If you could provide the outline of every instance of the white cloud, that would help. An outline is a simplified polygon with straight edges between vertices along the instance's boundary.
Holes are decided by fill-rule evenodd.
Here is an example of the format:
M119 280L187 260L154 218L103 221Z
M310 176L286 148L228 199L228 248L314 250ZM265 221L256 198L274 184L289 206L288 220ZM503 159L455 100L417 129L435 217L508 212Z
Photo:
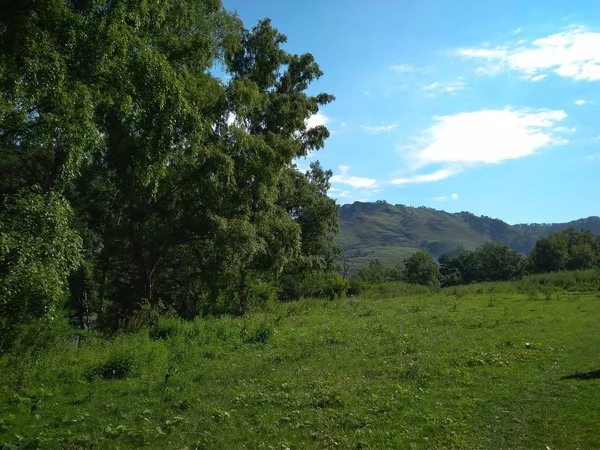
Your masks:
M531 82L532 81L535 82L543 80L548 75L544 74L540 74L529 78Z
M443 196L439 197L435 197L434 200L439 202L443 202L447 201L447 197Z
M453 193L452 192L451 197L453 200L457 200L458 199L458 195L457 193Z
M496 60L506 58L508 54L507 50L502 48L490 49L482 48L480 49L470 48L456 50L456 53L461 56L469 58L480 58L490 60Z
M324 114L320 112L317 112L317 113L309 117L306 121L306 125L308 129L316 127L316 126L325 125L331 121L329 117Z
M523 31L521 27L519 27L515 29L511 32L514 34L519 34Z
M552 133L557 130L555 124L566 118L567 114L561 110L522 110L507 108L500 110L487 110L436 117L436 124L426 130L425 135L430 143L416 155L424 164L435 163L497 163L507 159L515 159L535 153L538 149L553 144L563 143Z
M456 94L456 92L466 89L466 83L459 78L459 79L449 82L434 82L428 85L424 86L423 90L428 91L427 96L434 97L436 93L443 93Z
M459 170L455 169L446 168L427 174L420 174L409 176L409 177L393 179L390 183L398 185L416 183L420 183L438 181L449 177L459 172Z
M513 70L521 72L529 76L531 81L539 81L538 76L553 72L559 76L579 80L595 81L600 79L600 33L589 31L583 27L576 27L572 26L564 31L534 40L528 45L524 42L511 46L500 46L493 49L481 48L462 48L454 52L463 58L485 60L487 64L476 71L481 74L493 74L503 70Z
M411 64L399 64L401 65L396 65L389 67L389 70L393 71L396 73L402 73L413 72L415 69L413 65Z
M355 176L350 175L349 172L350 167L342 164L339 168L340 174L335 175L330 178L331 183L336 183L348 185L354 188L375 188L377 185L377 180L374 179Z
M346 127L347 126L346 122L341 122L340 126L342 127Z
M393 131L393 130L398 128L397 124L386 125L376 126L362 126L363 129L368 132L375 133L388 132Z
M496 164L506 160L521 158L536 153L544 147L563 144L569 142L562 134L575 132L575 128L567 128L557 124L566 118L567 114L561 110L537 109L518 109L507 107L500 110L486 110L434 117L435 123L415 139L416 145L404 149L403 153L413 174L392 180L391 183L396 185L438 181L454 175L472 166L480 164ZM429 166L443 167L431 173L416 173Z
M598 157L598 155L587 155L582 157L582 159L586 161L592 161L597 159Z
M586 104L586 101L582 99L579 99L575 101L574 104L578 106L582 106L582 105Z
M329 193L334 195L333 196L333 197L340 198L351 198L352 196L349 190L338 189L338 188L333 187L329 189Z
M575 127L568 128L563 126L559 126L559 127L554 128L554 132L559 133L567 133L571 134L576 132L577 131Z

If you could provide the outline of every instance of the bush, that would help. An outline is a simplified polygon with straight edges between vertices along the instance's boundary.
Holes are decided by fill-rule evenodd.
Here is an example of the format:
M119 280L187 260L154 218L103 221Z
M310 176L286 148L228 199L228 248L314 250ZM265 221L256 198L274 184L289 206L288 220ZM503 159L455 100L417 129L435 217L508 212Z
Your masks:
M347 294L352 296L359 295L369 286L361 276L354 274L349 280L349 288L348 286Z
M385 283L364 287L361 296L364 298L374 299L385 298L394 298L417 295L426 295L431 293L431 288L416 284L409 284L401 282L397 282L395 283Z
M159 318L158 322L149 329L149 335L152 340L158 340L160 339L165 340L172 336L178 334L179 330L182 325L179 319L166 317L168 318Z
M296 300L303 297L320 298L328 298L331 300L345 296L349 286L349 282L338 274L333 272L317 272L293 277L289 276L282 280L282 298L289 300Z
M278 288L266 282L259 282L251 286L249 296L249 303L250 309L262 311L267 311L272 309L277 299L279 292Z
M525 276L520 283L519 291L526 293L535 290L539 291L544 287L555 287L566 290L577 291L595 291L600 289L600 270L580 270L576 271L565 271Z
M112 379L123 379L132 375L135 368L134 359L131 355L124 353L117 353L110 356L108 360L98 365L92 366L86 371L85 378L90 381L96 378L102 378L107 380Z
M135 311L131 317L127 321L125 329L128 332L134 333L139 331L148 327L156 327L162 319L169 318L173 319L177 315L173 309L166 306L160 301L156 303L152 304L145 299L140 305L139 309Z
M270 339L274 332L274 327L269 323L262 322L248 328L246 327L242 328L241 336L244 343L251 343L249 344L261 343L261 344L265 343Z

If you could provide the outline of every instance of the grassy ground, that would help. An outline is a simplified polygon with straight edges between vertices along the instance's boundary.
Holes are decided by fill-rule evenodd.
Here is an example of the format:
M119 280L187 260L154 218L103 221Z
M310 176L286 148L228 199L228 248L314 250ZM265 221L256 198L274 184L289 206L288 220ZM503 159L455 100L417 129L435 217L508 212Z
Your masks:
M537 281L452 288L436 293L399 286L377 288L364 296L331 302L311 300L277 305L272 311L251 313L246 319L218 318L185 323L164 319L159 326L107 340L91 333L69 338L47 349L8 355L0 360L0 447L13 448L300 449L384 449L388 448L443 449L600 449L600 294L594 284L568 285L569 291Z

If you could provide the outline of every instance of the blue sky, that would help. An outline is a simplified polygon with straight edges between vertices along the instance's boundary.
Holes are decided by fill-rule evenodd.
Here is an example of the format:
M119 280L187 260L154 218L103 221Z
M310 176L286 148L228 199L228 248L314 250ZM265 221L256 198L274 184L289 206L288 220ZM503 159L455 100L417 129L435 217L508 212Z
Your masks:
M253 27L260 18L270 17L274 26L289 37L285 49L293 53L312 52L325 74L310 90L335 94L336 100L311 119L310 124L325 124L332 134L324 149L297 163L304 168L315 158L334 172L331 195L341 203L383 199L391 203L431 207L451 212L464 211L500 218L510 223L561 222L599 214L597 200L600 196L600 12L597 1L529 0L420 0L416 1L352 0L224 0L225 8L237 11L247 27Z

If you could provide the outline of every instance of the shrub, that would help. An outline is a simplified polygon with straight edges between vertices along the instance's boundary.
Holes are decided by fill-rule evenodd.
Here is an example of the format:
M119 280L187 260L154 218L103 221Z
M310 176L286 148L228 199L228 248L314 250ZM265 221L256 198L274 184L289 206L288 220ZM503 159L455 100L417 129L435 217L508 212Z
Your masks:
M347 294L352 296L361 294L367 286L367 284L361 276L357 275L353 275L349 280L349 286L347 292Z
M270 339L274 332L274 328L270 323L262 322L248 328L244 327L242 330L241 335L243 342L252 344L257 343L266 343Z
M135 368L134 359L131 355L124 353L117 353L112 355L111 355L107 361L91 367L86 371L85 378L90 381L96 378L102 378L107 380L112 379L123 379L132 375Z
M249 304L251 309L262 311L267 311L272 309L277 299L279 292L278 288L266 282L259 282L251 286L249 296Z
M165 340L172 336L177 335L182 324L178 319L174 318L160 318L158 322L149 329L149 335L152 340L158 340L160 339Z
M349 282L338 274L334 272L315 272L295 277L287 276L282 282L282 298L289 300L296 300L302 297L325 298L333 299L344 297L349 286Z

